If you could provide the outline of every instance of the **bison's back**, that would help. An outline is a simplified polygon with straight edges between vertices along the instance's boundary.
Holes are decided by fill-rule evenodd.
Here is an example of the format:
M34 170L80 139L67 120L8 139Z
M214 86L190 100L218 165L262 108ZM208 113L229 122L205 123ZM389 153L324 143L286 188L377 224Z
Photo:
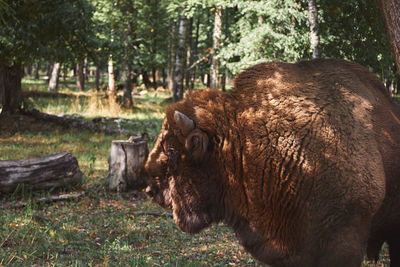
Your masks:
M256 176L263 176L264 181L249 189L248 195L256 210L269 214L278 220L269 225L278 225L285 221L300 220L311 213L316 228L331 230L349 224L355 232L358 225L365 230L366 224L377 211L382 203L385 192L385 173L388 169L388 155L398 157L393 151L399 151L400 135L399 125L393 113L390 100L382 84L371 72L357 64L339 60L315 60L296 64L278 63L261 64L248 69L235 78L235 87L229 97L238 103L236 112L241 131L246 135L242 161L247 165L247 176L249 180L257 180ZM265 208L265 204L282 206L283 198L285 207L280 214L275 213L280 208ZM266 166L270 169L267 174L260 166ZM264 152L265 156L260 156L259 150Z

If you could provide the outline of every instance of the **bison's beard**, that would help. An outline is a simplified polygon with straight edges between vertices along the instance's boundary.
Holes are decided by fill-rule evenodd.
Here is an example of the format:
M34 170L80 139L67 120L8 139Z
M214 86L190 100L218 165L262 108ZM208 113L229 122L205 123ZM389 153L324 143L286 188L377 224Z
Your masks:
M175 223L179 226L182 231L193 234L199 232L203 229L209 226L212 222L210 215L204 212L198 212L186 211L185 209L178 207L173 203L173 218Z

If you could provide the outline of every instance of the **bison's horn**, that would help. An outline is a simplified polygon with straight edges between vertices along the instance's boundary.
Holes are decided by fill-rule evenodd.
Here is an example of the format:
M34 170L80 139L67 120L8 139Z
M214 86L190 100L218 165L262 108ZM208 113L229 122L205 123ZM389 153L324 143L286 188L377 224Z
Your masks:
M194 121L192 120L182 113L178 111L175 111L174 116L175 121L178 126L181 130L182 132L185 136L189 134L195 127Z

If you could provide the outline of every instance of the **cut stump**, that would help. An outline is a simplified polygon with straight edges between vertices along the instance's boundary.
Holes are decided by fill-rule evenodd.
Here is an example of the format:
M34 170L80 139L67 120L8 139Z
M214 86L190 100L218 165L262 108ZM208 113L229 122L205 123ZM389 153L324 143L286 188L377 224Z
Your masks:
M13 192L20 183L35 190L47 189L69 185L79 183L82 178L82 173L79 167L78 162L72 154L68 152L63 152L61 153L39 158L26 159L20 160L8 160L0 161L0 192L7 193Z
M144 166L149 152L148 151L147 141L143 140L139 137L132 137L128 140L114 140L112 143L109 158L108 156L109 170L107 181L107 185L109 190L120 192L126 191L129 189L141 190L146 184L144 172Z

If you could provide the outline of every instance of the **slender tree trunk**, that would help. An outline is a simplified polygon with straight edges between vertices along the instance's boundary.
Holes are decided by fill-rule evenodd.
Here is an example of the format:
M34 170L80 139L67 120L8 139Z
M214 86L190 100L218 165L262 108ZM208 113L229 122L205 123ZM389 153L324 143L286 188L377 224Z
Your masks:
M199 37L200 19L200 15L198 15L197 20L196 27L196 31L195 38L193 46L193 52L194 56L197 56L198 52L198 45ZM191 78L191 83L190 88L193 89L194 89L195 79L196 81L197 70L197 65L193 70L193 72Z
M51 73L52 73L52 69L53 65L52 64L48 64L46 68L46 73L47 79L50 79Z
M21 85L22 75L22 65L16 61L12 65L6 62L0 62L0 99L2 106L2 114L8 115L17 113L21 109L22 103Z
M388 35L392 48L397 67L397 70L400 75L400 0L377 0L384 20Z
M143 82L146 88L150 88L151 86L151 82L147 71L146 70L142 70L142 76Z
M111 97L115 99L117 94L116 90L115 81L114 70L114 66L112 56L111 54L108 61L108 93L109 97Z
M173 99L174 103L182 99L184 90L183 83L184 74L185 52L186 35L187 29L187 20L186 16L182 15L179 21L178 40L178 44L176 58L175 63L174 76ZM186 7L183 7L183 11L184 9Z
M84 63L84 71L83 69L84 77L85 81L88 81L89 79L89 64L90 64L87 58L85 58Z
M186 66L191 66L192 62L192 55L193 39L192 35L193 31L193 18L191 18L189 19L188 32L188 40L186 58ZM192 71L190 70L186 70L185 84L186 88L190 88L190 82Z
M61 66L61 64L60 62L56 62L55 64L54 62L53 68L49 82L48 92L57 92L58 90L59 82L59 78Z
M37 81L40 77L39 78L40 63L38 63L40 62L36 63L35 70L35 78Z
M130 63L127 63L127 67L126 65L127 70L126 75L126 79L124 93L124 105L127 107L131 107L133 106L132 91L132 85L133 87L132 80L132 67Z
M171 33L169 37L169 42L168 47L169 49L167 73L168 89L170 90L171 94L173 94L174 82L174 71L175 67L176 47L176 43L175 39L176 31L176 24L174 21L170 21L169 25L171 29Z
M95 82L96 90L99 91L100 91L100 82L101 68L99 64L96 64L96 69Z
M84 63L83 61L79 61L77 65L77 75L76 79L77 91L84 91L85 80L84 73Z
M213 30L213 48L211 65L210 72L210 77L211 79L210 84L210 88L213 89L218 89L219 87L219 66L218 51L220 47L220 41L222 33L222 10L220 6L216 6L215 9L214 32Z
M153 87L155 89L157 89L158 73L158 71L153 67L152 71Z
M318 11L315 0L308 0L308 17L310 25L310 40L312 52L312 57L313 59L322 57L321 56L320 45L319 30L318 15Z

